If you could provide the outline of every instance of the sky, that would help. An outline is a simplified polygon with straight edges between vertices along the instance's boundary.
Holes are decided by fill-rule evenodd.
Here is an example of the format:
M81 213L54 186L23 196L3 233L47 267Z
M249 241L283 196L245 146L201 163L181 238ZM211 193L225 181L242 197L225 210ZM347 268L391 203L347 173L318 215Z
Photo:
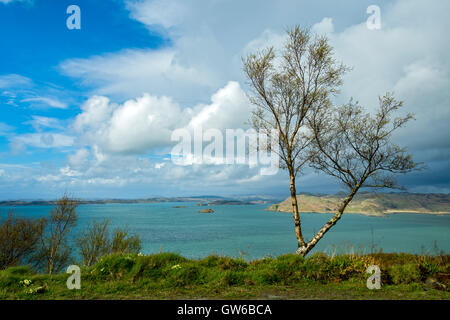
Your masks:
M198 164L179 166L171 162L170 153L175 143L170 139L173 130L201 125L205 129L247 129L252 107L246 96L249 86L242 70L242 56L269 46L282 48L286 29L295 25L310 27L315 33L327 35L337 58L353 69L346 76L336 103L343 103L352 97L369 110L375 110L379 96L389 91L405 103L405 111L415 113L416 120L393 136L394 142L407 147L416 160L426 163L427 169L398 178L412 192L450 192L450 108L449 21L450 2L411 0L381 1L350 0L345 2L284 0L280 1L172 0L0 0L0 199L53 199L67 192L82 198L136 198L158 196L220 195L265 195L288 196L289 188L287 173L281 170L275 175L261 175L259 169L243 164ZM297 192L334 193L342 188L337 181L307 169L297 179ZM380 29L367 28L367 9L371 4L380 7ZM72 13L66 10L71 4L80 7L80 29L69 29L66 22Z

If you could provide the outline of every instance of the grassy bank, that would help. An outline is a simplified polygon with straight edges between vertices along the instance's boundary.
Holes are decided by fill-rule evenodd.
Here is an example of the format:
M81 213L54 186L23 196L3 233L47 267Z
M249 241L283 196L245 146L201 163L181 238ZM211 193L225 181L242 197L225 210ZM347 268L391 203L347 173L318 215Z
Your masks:
M66 286L67 274L49 275L37 274L28 266L13 267L0 272L0 299L202 299L207 298L246 299L450 299L448 276L450 272L450 255L428 256L405 254L341 255L330 257L320 253L304 258L294 255L284 255L277 258L268 258L247 262L243 260L226 257L212 256L197 260L187 259L174 253L161 253L147 256L115 254L103 257L95 266L81 269L81 290L68 290ZM382 290L369 290L366 286L366 281L369 275L364 272L368 266L374 264L380 266L382 278Z

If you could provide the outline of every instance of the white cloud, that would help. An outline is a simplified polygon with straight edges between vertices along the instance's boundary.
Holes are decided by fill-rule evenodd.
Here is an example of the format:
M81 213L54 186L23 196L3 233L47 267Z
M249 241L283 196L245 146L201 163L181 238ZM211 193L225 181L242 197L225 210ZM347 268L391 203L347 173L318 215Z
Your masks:
M80 176L83 174L75 170L70 169L70 167L66 166L67 167L62 167L60 170L61 175L69 177L73 177Z
M1 122L0 123L0 136L5 135L10 132L14 129L13 127L5 123Z
M15 135L11 140L11 146L14 153L16 153L22 150L27 146L39 148L56 148L69 147L73 145L74 141L74 137L59 133L28 133L30 134Z
M2 3L6 5L16 2L22 2L32 4L34 0L0 0L0 3Z
M39 182L68 184L85 188L96 185L124 185L156 183L161 184L172 184L175 178L182 178L186 181L204 181L205 185L228 185L237 179L242 183L251 182L258 169L248 170L248 166L195 166L184 168L174 164L164 156L158 156L154 159L140 158L160 147L171 146L170 136L173 129L182 128L192 130L196 127L224 129L229 128L243 128L249 116L250 105L238 82L230 82L211 96L210 104L199 104L191 108L182 109L174 100L164 96L158 97L146 94L136 99L128 100L121 104L113 104L107 97L95 96L86 101L82 106L82 110L73 123L72 129L78 136L75 144L80 147L75 153L68 155L66 163L59 170L42 174L37 178ZM39 144L36 137L32 144ZM31 144L30 138L26 143Z
M192 128L196 127L224 129L231 128L243 128L248 126L247 122L249 121L251 106L246 95L240 87L238 82L230 81L225 87L220 89L211 98L212 103L207 105L200 105L193 109L195 113L189 122L188 126Z
M0 88L9 88L19 86L28 86L32 84L32 80L28 78L17 74L8 74L6 75L1 75L0 78Z
M246 53L243 49L250 42L255 39L265 30L269 33L283 31L285 27L302 21L307 24L317 21L311 13L306 10L305 3L288 0L281 4L276 1L248 1L240 2L212 1L205 4L194 0L136 1L126 0L126 6L130 12L130 17L142 23L153 32L158 31L168 38L167 45L156 49L131 49L113 53L108 53L86 59L70 59L61 63L60 68L64 74L80 79L82 84L92 89L93 94L104 95L122 100L142 95L146 92L158 96L169 96L182 103L194 104L208 99L216 90L230 81L237 81L243 84L244 77L242 72L241 56Z
M327 35L333 32L334 30L333 21L332 23L332 18L326 17L320 22L313 25L311 29L312 29L312 31L318 34L325 35Z
M180 63L173 49L151 50L132 49L116 53L99 56L88 59L74 59L63 62L60 67L64 74L83 79L82 84L95 86L95 94L129 98L141 95L146 92L161 96L165 95L185 100L195 98L195 94L201 88L211 88L218 84L209 70L200 66L194 67Z
M256 38L248 42L248 43L242 51L244 56L270 47L281 49L287 39L285 33L280 33L270 29L266 29Z
M83 103L81 107L82 113L77 116L74 124L74 128L78 131L82 131L86 129L90 129L95 128L105 122L110 116L115 105L109 104L110 100L108 98L100 96L92 96L87 102Z
M450 135L450 111L448 107L450 103L450 67L448 57L450 46L448 41L443 41L442 34L450 28L450 22L445 16L450 9L450 3L445 1L437 1L432 4L419 0L409 1L399 0L382 10L382 29L369 31L364 20L339 31L335 30L332 18L327 17L312 26L312 30L320 34L326 34L335 50L336 58L353 69L345 76L341 95L335 100L341 104L353 96L363 106L372 111L378 107L378 96L390 91L399 99L404 101L404 112L413 112L417 119L396 134L397 141L409 146L420 160L426 160L431 153L425 150L438 147L445 148L450 147L449 141L446 137ZM266 29L255 39L249 42L244 52L257 50L272 45L277 49L282 48L284 31Z
M23 102L31 102L41 106L48 106L54 108L62 109L66 109L67 108L67 104L63 102L62 102L55 98L43 97L35 97L31 98L27 98L20 101Z
M68 105L68 102L73 102L77 100L72 91L54 84L45 82L34 82L31 78L16 74L7 74L3 75L0 75L0 104L4 104L17 107L28 107L44 109L54 108L59 109L67 109Z
M229 82L225 87L221 89L211 97L211 103L197 105L192 108L181 109L180 105L170 98L164 96L158 97L146 94L136 99L128 100L122 104L111 104L106 97L96 96L91 98L82 105L82 113L77 116L73 126L75 130L80 136L79 144L96 147L99 153L127 153L144 154L157 147L167 147L172 144L170 138L173 130L185 127L191 129L196 127L224 129L229 128L243 128L250 115L250 108L247 98L237 82Z
M156 163L155 166L156 169L162 169L160 168L164 167L165 163Z
M55 118L40 116L33 115L31 120L24 123L32 125L35 130L39 131L43 128L61 129L63 128L60 120L56 118Z
M397 98L404 101L404 112L413 112L417 119L396 134L398 141L409 146L418 159L427 161L430 154L426 149L438 147L445 148L450 147L448 139L444 138L450 135L450 112L448 107L450 103L450 67L448 57L450 46L449 42L442 39L442 31L450 29L450 21L445 17L450 8L450 3L446 1L436 1L431 5L425 1L416 0L412 1L396 1L389 9L382 12L382 28L378 30L368 30L364 23L350 27L341 32L330 33L331 42L334 47L338 58L354 69L345 77L340 102L353 96L365 107L371 110L378 106L377 96L392 90Z
M147 2L135 2L127 1L126 4L127 8L131 11L131 16L135 19L144 23L149 26L159 25L165 28L169 28L179 24L182 20L187 8L181 3L177 1L167 0L156 0L158 1Z
M82 166L87 164L89 156L89 152L87 149L83 148L79 149L78 149L75 154L72 154L68 156L68 162L71 167L78 168L82 167Z
M85 102L82 107L83 112L78 115L74 123L74 128L81 136L81 143L99 147L101 152L136 153L145 152L152 148L163 146L170 143L170 133L173 128L183 120L180 108L172 99L165 97L160 98L144 94L143 96L134 100L129 100L120 105L109 104L109 100L104 97L94 97Z

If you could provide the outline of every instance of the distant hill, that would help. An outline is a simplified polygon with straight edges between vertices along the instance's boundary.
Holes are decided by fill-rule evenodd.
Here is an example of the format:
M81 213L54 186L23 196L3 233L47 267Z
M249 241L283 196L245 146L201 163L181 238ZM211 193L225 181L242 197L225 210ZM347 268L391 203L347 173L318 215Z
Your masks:
M147 203L181 202L197 202L202 203L205 205L246 205L255 204L274 203L274 201L270 201L265 198L255 196L246 200L241 200L229 198L225 198L220 196L211 196L176 197L160 197L140 199L108 199L86 200L80 199L78 204L107 204L111 203L120 204ZM4 201L0 201L0 206L28 206L51 205L55 205L57 201L51 200L8 200Z
M408 193L361 193L356 195L353 200L346 209L344 213L356 213L370 215L383 215L391 213L400 213L404 212L413 213L450 214L450 194L430 194ZM319 195L301 194L297 196L300 212L325 213L331 213L335 211L344 194L340 193L335 195ZM271 206L266 210L285 212L292 212L291 198L290 197L280 203Z

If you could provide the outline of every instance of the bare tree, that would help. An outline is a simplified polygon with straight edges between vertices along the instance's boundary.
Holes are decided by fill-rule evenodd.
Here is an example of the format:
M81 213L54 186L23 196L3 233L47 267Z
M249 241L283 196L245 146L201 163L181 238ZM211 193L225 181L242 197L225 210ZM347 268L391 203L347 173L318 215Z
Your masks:
M41 238L38 249L34 258L36 266L44 268L50 274L60 271L68 262L70 258L72 250L68 245L69 236L71 228L75 226L78 216L76 209L78 205L78 201L66 194L56 201L56 205L51 211L46 234Z
M111 234L109 230L109 220L104 220L106 221L98 222L94 221L92 225L82 232L81 232L76 241L83 263L87 266L91 266L97 262L100 257L113 253L139 253L141 249L141 238L137 235L130 234L127 228L115 228Z
M283 50L280 54L276 55L275 50L271 48L250 55L243 60L243 68L250 82L253 92L250 100L256 107L252 115L252 123L254 128L262 133L269 134L273 128L279 133L279 155L282 161L281 167L289 172L290 180L290 191L296 236L299 248L305 247L306 243L302 231L296 194L296 176L308 161L308 154L307 149L313 136L308 132L307 119L308 115L316 109L326 108L331 104L330 97L337 92L342 82L341 79L347 68L333 59L333 51L326 38L312 35L308 29L302 29L298 26L287 31L288 38Z
M112 246L111 241L109 238L109 220L105 220L101 222L94 221L91 226L90 226L80 234L76 241L80 252L80 255L83 260L84 265L90 266L96 263L100 257L109 254Z
M4 269L8 267L18 265L25 262L34 251L39 240L42 236L45 228L46 222L45 218L37 219L29 219L15 216L12 210L8 213L8 217L0 223L0 269Z
M334 108L318 108L308 115L309 125L314 137L311 143L310 165L317 170L325 173L339 180L348 190L346 197L340 202L334 215L305 245L298 248L297 253L305 256L318 242L338 221L353 198L361 188L400 188L395 179L395 175L421 169L421 165L413 161L411 155L406 153L406 149L392 143L391 138L394 131L402 127L414 117L411 113L401 117L393 118L393 114L402 107L402 102L395 100L392 94L387 94L379 99L379 111L374 115L364 112L360 106L352 101L342 107Z

